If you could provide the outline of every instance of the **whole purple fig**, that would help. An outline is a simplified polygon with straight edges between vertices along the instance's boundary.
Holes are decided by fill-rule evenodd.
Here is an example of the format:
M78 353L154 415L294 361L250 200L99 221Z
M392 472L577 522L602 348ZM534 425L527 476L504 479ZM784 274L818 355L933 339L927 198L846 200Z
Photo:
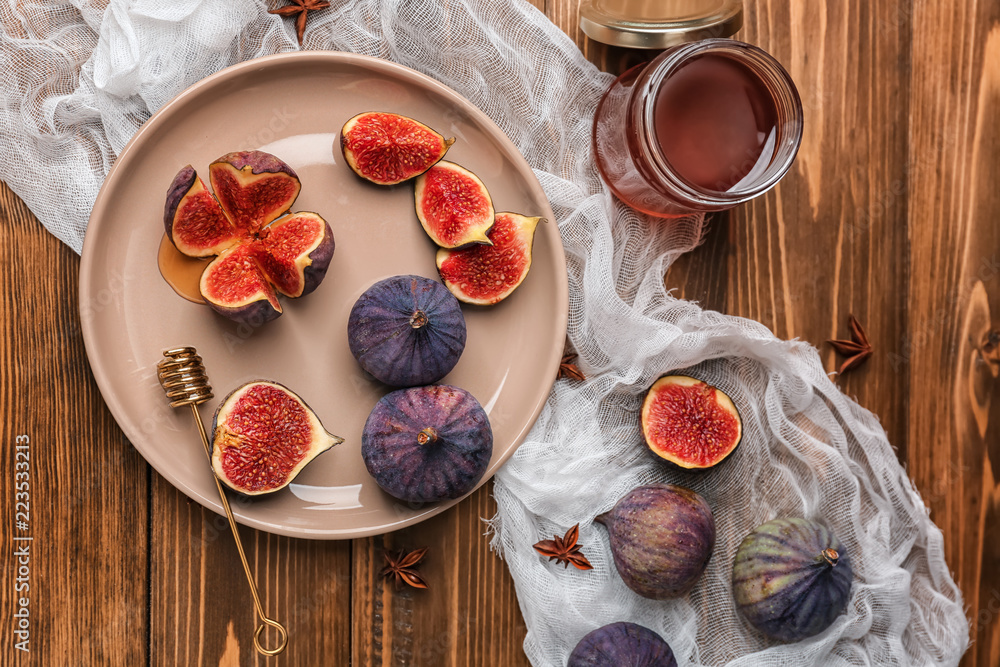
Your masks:
M737 551L733 568L733 592L738 610L753 626L770 637L784 641L797 641L815 635L829 627L845 610L849 602L854 572L848 555L837 537L824 524L801 518L779 518L767 522L753 530L743 541Z
M668 484L655 484L638 487L625 495L612 510L595 518L607 527L613 557L617 570L627 586L641 596L653 599L667 599L679 597L690 591L704 571L711 556L716 532L711 508L699 494L687 488Z
M361 295L351 310L348 323L348 343L352 353L364 370L385 384L396 387L427 385L438 381L453 369L465 348L467 333L464 317L457 299L440 283L418 275L401 275L378 281Z
M473 490L487 470L492 452L493 437L487 414L472 394L460 388L447 385L431 385L393 391L380 399L369 415L362 433L361 452L367 469L381 488L394 497L409 502L433 502L458 498Z
M567 667L676 667L677 663L670 646L656 632L634 623L626 622L616 622L595 629L582 638L570 655Z

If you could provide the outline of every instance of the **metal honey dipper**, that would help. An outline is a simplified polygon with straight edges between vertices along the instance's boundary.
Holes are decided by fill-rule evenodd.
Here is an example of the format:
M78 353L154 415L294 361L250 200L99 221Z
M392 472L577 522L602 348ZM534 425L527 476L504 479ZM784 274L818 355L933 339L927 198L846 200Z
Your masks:
M204 449L211 465L211 451L209 441L197 406L213 398L212 390L201 358L193 347L182 347L163 351L164 358L156 365L158 378L173 408L178 408L186 405L190 407L199 431ZM263 655L272 656L280 654L287 646L287 631L282 624L266 616L260 601L256 585L251 573L234 517L222 484L213 470L212 472L222 505L226 514L252 595L256 612L261 622L255 630L253 639L255 649ZM260 636L267 625L276 629L280 637L279 645L271 650L260 643Z

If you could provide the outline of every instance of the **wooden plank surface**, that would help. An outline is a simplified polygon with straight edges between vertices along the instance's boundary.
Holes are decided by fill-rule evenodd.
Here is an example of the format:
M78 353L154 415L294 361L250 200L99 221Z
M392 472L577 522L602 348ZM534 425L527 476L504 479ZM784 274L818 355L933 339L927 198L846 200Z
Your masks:
M783 337L798 337L818 345L831 371L836 360L823 340L845 335L848 313L865 323L877 351L866 366L838 380L841 387L878 415L945 536L947 558L963 590L974 642L962 665L984 667L1000 664L1000 438L999 353L1000 253L1000 123L1000 4L994 2L761 0L747 3L746 25L738 38L760 45L785 64L800 88L806 113L806 132L797 164L776 190L751 204L714 219L703 245L674 264L665 281L708 308L759 320ZM527 665L521 646L526 631L505 565L489 550L482 519L495 511L488 487L428 522L392 534L348 542L311 542L240 529L267 609L291 628L288 653L276 659L259 659L252 650L253 607L225 521L194 504L149 469L113 422L90 375L80 335L77 258L44 230L6 186L0 190L0 332L0 402L5 446L0 483L7 514L0 526L4 579L0 603L10 619L17 608L17 536L30 536L31 654L17 652L14 634L4 633L2 663L51 664ZM578 28L579 0L535 0L534 4L577 42L590 60L606 71L619 72L647 55L589 42ZM431 584L429 591L396 590L379 576L385 549L430 547L422 572ZM14 525L16 436L30 436L30 523L24 532ZM96 305L113 295L84 295Z
M0 410L2 414L3 455L0 459L0 490L4 511L0 526L0 564L3 574L0 603L5 619L0 664L60 665L71 655L73 665L146 664L148 655L148 507L149 468L137 451L127 442L105 406L87 364L80 324L78 288L79 258L44 229L6 185L0 184L0 274L3 286L0 302ZM16 638L12 631L21 609L27 609L29 636ZM87 295L97 307L111 307L115 294ZM27 481L27 497L15 498L15 485ZM17 501L28 503L27 517L18 514ZM27 459L27 480L15 476ZM18 456L18 443L27 444L28 457ZM27 638L27 653L14 646Z
M921 3L902 17L911 29L913 42L926 48L913 48L910 96L908 217L910 282L907 297L908 325L895 350L894 365L910 378L909 431L909 469L945 536L945 549L969 610L973 644L964 662L982 666L1000 664L1000 485L1000 224L1000 125L996 108L1000 101L1000 3L981 3ZM930 51L952 54L947 58L935 57Z

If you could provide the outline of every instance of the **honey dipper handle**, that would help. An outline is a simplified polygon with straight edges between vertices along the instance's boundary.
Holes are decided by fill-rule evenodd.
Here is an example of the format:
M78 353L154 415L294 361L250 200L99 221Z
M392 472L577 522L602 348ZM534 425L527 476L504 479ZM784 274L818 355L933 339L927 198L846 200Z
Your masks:
M235 520L224 489L213 468L212 470L213 478L217 488L221 502L226 514L252 595L256 612L261 622L257 627L254 634L254 645L256 650L263 655L272 656L279 654L284 650L287 644L287 631L281 623L267 617L260 602L256 585L249 566ZM196 404L190 403L191 407L206 454L209 459L211 469L211 451L208 438ZM260 638L262 633L266 626L271 626L277 630L280 637L278 645L274 648L268 648L262 645Z

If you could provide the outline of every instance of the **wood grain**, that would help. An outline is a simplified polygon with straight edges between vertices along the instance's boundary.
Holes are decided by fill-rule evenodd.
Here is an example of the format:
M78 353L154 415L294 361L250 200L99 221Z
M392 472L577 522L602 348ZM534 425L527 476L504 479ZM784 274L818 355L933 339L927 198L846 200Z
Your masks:
M20 200L4 185L0 185L0 276L3 286L0 313L0 360L3 457L0 461L0 495L5 511L0 527L0 567L3 573L0 602L5 618L0 662L6 664L64 665L68 655L76 665L143 664L147 661L148 548L147 543L147 466L121 433L102 400L87 364L80 326L78 284L79 258L42 228ZM15 437L26 434L30 440L29 509L28 530L15 528ZM30 619L28 653L14 649L13 616L21 598L27 598ZM20 562L14 551L28 544L28 590L14 591ZM32 536L32 541L13 541L22 536Z
M498 557L489 551L484 518L493 516L496 508L489 491L492 484L482 488L453 509L420 524L383 536L354 541L353 665L424 665L440 667L459 667L483 665L528 665L521 646L526 630L520 614L510 575ZM431 549L418 570L430 586L425 590L405 588L398 590L393 583L380 577L385 551L413 550L425 546Z
M784 63L799 86L806 114L806 132L799 157L789 176L769 195L712 221L703 245L674 264L665 278L668 286L712 309L760 320L782 337L798 337L817 345L829 370L837 361L823 340L844 336L849 312L865 323L877 351L868 364L836 381L878 416L944 534L947 559L964 592L974 642L962 665L980 667L1000 665L1000 391L1000 225L1000 124L1000 3L976 2L761 0L746 4L746 27L737 37L763 47ZM286 664L466 666L527 664L522 648L526 630L506 567L489 549L483 520L496 510L488 486L445 514L390 535L347 542L301 541L240 529L267 611L290 627L289 650L277 659L261 660L252 650L253 607L225 520L190 501L147 467L113 422L90 375L80 333L77 258L44 230L16 197L5 186L0 189L0 324L0 394L5 452L0 468L0 488L8 513L0 531L5 582L0 597L4 610L15 610L14 437L23 433L31 437L31 649L27 657L14 651L11 633L4 632L3 664ZM532 0L599 68L618 73L650 55L589 42L578 29L580 0ZM379 577L385 549L430 547L421 569L431 589L399 591Z
M251 639L257 623L251 595L226 518L203 509L155 474L151 485L150 566L150 653L152 665L263 665L314 664L317 655L336 665L348 664L351 620L350 542L298 540L241 527L241 536L266 615L284 624L288 631L288 648L278 658L265 659L255 652ZM273 646L277 635L270 634L265 645ZM234 508L242 501L231 497Z
M908 228L910 239L911 288L908 293L909 326L897 343L895 362L901 373L909 375L911 387L934 387L936 391L910 392L910 472L927 500L933 518L943 530L949 562L964 593L970 617L973 644L964 664L983 666L1000 664L1000 537L996 531L1000 511L1000 394L997 390L1000 360L989 336L1000 328L1000 229L997 224L1000 201L997 185L1000 174L1000 132L996 110L1000 100L1000 5L989 3L919 4L899 17L911 27L914 43L927 47L913 50L909 125L909 163L915 166L910 176ZM932 51L951 53L949 58L934 57Z

